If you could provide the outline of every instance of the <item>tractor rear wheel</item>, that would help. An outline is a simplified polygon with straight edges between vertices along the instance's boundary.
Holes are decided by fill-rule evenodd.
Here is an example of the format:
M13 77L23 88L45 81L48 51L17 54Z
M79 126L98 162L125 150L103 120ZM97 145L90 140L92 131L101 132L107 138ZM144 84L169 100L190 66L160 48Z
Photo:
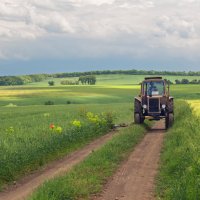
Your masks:
M174 120L174 114L173 113L169 113L168 115L167 113L167 116L165 120L165 125L166 129L167 129L171 127L172 127Z
M142 115L138 113L134 113L134 120L135 124L142 124L144 121L144 117L142 116L140 116Z
M144 117L142 113L142 111L141 102L139 100L135 99L134 106L134 121L136 124L140 124L143 123L145 118Z
M140 124L141 122L140 118L140 114L138 113L134 113L134 120L135 124Z

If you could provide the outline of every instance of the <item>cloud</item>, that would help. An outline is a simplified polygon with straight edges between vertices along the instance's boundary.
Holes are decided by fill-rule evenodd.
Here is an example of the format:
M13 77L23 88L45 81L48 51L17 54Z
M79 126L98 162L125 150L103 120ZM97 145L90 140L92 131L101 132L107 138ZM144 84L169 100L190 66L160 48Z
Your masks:
M58 59L100 58L107 57L129 56L135 59L154 59L156 64L156 55L161 57L166 55L179 58L187 56L190 59L199 60L198 52L200 48L200 15L199 10L200 2L196 0L182 0L175 2L172 0L72 0L45 0L41 1L35 0L1 0L0 5L0 59L16 59L23 60L52 57Z

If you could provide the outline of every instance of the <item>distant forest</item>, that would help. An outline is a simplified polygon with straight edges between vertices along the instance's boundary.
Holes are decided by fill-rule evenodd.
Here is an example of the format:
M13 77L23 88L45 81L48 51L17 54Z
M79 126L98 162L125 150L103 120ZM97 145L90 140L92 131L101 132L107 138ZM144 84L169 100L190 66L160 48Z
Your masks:
M133 69L131 70L107 70L97 71L79 72L64 73L60 73L52 74L52 76L56 78L73 77L77 77L87 75L99 75L114 74L118 74L135 75L169 75L186 76L200 76L200 71L196 72L191 71L187 72L183 71L182 72L168 71L158 71L150 70L152 71L141 70L137 70Z
M152 71L141 70L137 70L134 69L130 70L106 70L98 71L78 72L69 72L65 73L45 74L35 74L31 75L13 76L0 76L0 86L19 85L23 85L29 83L35 82L39 82L50 78L61 78L78 77L92 75L120 74L133 75L167 75L186 76L200 76L200 71L196 72L191 71L187 72L183 71L182 72L168 71L158 71L150 70Z

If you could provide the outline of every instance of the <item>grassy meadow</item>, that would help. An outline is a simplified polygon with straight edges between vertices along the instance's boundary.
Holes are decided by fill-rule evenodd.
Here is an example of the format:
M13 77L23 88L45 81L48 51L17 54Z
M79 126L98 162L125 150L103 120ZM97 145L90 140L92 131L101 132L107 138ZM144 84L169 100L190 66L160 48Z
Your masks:
M170 129L165 138L163 150L161 156L161 165L159 174L157 184L158 199L169 200L173 199L188 200L195 200L200 198L200 131L200 118L196 114L196 110L191 109L188 103L184 101L180 101L176 104L175 117L175 121L174 126ZM200 112L200 109L197 111Z
M140 87L138 83L142 81L144 76L140 75L136 76L132 75L99 75L97 78L97 85L89 86L84 85L72 86L64 86L59 84L62 79L54 79L56 86L48 86L48 80L42 82L30 84L22 86L10 86L0 87L0 118L1 122L0 131L1 136L0 145L0 189L6 184L11 183L31 171L39 168L52 160L56 159L81 147L93 139L102 135L109 131L112 123L129 123L133 121L133 98L139 93ZM176 100L188 100L194 108L195 113L199 105L200 93L200 85L171 85L171 94ZM172 81L185 78L192 80L200 77L186 77L169 76L164 77ZM54 105L45 105L46 102L53 102ZM174 127L181 126L181 123ZM175 112L179 113L179 109ZM86 113L90 113L88 117Z
M97 79L96 85L102 86L103 85L112 85L110 86L117 85L137 85L147 76L145 75L133 75L115 74L111 74L109 75L96 75L96 79ZM43 81L38 84L39 83L32 83L28 85L39 86L47 86L49 80L54 80L56 85L58 86L62 85L59 83L63 80L71 80L75 81L79 79L75 77L72 78L56 78ZM190 81L195 79L199 80L200 78L199 76L168 76L164 75L163 78L171 80L174 84L176 79L180 80L184 78L188 79Z
M60 81L64 79L53 79L55 82L55 86L48 86L48 80L42 82L29 84L22 86L16 86L0 87L0 106L8 106L17 105L15 106L44 105L48 101L52 101L56 105L64 105L69 103L78 104L102 104L125 103L129 103L133 101L133 97L139 93L140 88L139 84L145 76L143 75L98 75L97 78L97 85L93 86L82 85L74 86L68 86L60 85ZM172 95L177 99L182 99L191 100L200 99L200 85L171 85L171 91ZM172 81L178 79L187 78L188 80L199 79L198 77L170 76L163 76Z
M0 145L0 189L5 183L10 183L33 170L37 169L50 161L63 156L81 147L90 141L106 133L112 128L113 118L114 114L108 108L106 109L94 106L93 109L78 107L72 106L68 108L56 106L50 109L39 107L22 107L21 110L18 106L11 109L5 108L1 110L1 123L0 132L1 136Z
M200 116L200 100L189 100L188 102L191 107L193 111L193 113L194 113L198 116Z

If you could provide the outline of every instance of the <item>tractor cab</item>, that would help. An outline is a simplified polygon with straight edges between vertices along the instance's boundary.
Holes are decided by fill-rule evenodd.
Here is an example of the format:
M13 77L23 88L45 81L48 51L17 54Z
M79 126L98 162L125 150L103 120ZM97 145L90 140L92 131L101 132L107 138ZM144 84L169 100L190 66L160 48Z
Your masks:
M150 96L148 97L157 96L162 96L166 94L166 84L164 80L156 79L148 79L144 81L142 85L142 90L141 92L143 96Z

